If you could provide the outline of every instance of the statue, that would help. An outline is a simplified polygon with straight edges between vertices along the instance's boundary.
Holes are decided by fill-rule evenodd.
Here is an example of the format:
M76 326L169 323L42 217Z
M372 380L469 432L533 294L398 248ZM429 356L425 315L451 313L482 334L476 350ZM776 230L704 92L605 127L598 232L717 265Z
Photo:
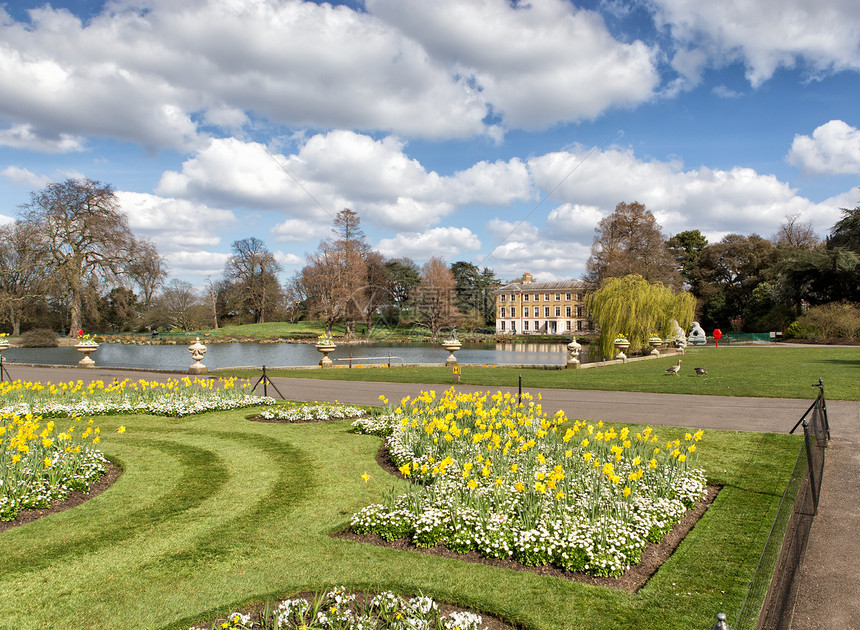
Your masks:
M691 344L696 345L701 345L706 343L707 339L705 331L701 327L697 321L693 321L691 331L689 335L688 340Z
M687 345L687 338L685 335L683 330L678 323L677 320L672 320L671 327L672 325L672 332L667 340L676 347L681 349L683 354L683 350Z
M457 340L457 331L456 326L452 328L450 340Z

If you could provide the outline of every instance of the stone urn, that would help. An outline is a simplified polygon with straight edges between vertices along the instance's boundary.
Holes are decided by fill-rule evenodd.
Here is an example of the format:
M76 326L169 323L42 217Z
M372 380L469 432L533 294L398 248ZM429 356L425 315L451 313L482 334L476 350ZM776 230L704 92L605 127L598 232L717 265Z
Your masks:
M571 342L567 345L569 356L567 362L567 368L572 369L579 368L581 364L579 358L582 346L576 340L574 336Z
M84 341L79 343L75 346L76 350L84 355L82 359L78 363L79 366L84 367L94 367L95 363L93 359L89 356L98 349L98 344L91 341Z
M332 366L332 360L327 356L336 349L336 346L331 339L322 339L316 345L317 349L323 356L319 363L320 367L325 368Z
M653 348L650 354L656 356L660 356L659 348L664 342L660 337L656 336L651 336L648 341L650 346Z
M207 350L206 346L200 342L199 337L195 337L195 342L188 347L191 356L194 361L188 370L189 374L203 374L207 373L207 368L201 361Z
M442 347L450 353L446 360L445 365L450 367L458 363L454 353L461 348L461 343L458 339L452 338L446 340L441 343Z
M615 347L618 353L614 359L619 359L626 363L627 357L624 351L629 348L630 344L629 340L623 337L618 337L613 342Z

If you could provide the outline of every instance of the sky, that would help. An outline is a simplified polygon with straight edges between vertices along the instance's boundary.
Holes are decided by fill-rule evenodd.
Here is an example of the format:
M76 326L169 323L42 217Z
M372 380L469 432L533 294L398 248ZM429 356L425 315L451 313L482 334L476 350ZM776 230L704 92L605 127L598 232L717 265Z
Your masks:
M790 215L809 222L824 237L846 208L860 206L860 4L854 0L410 0L356 0L328 3L292 0L62 0L51 2L12 0L0 5L0 222L12 221L33 192L52 182L84 177L112 185L134 233L155 242L172 276L199 286L221 276L234 241L257 236L277 256L287 280L331 232L333 217L345 207L357 212L370 244L387 257L410 257L420 265L432 256L491 268L505 282L528 272L541 281L576 279L583 274L598 222L622 202L639 202L654 214L666 237L698 228L712 243L731 233L773 236Z

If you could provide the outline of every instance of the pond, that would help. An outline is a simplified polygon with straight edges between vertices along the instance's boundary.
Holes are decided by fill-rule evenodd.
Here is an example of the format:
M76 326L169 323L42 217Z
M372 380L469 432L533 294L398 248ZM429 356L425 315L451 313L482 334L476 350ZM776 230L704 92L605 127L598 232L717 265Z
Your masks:
M322 357L313 344L295 343L242 343L209 344L203 362L210 369L246 366L260 367L316 366ZM360 343L339 345L330 357L335 365L363 364L387 364L390 356L392 365L405 364L444 364L448 354L439 344L419 343ZM567 347L563 344L513 344L509 343L477 344L464 343L455 356L463 364L508 365L564 365L567 360ZM193 363L186 345L131 345L102 343L92 356L97 366L163 369L184 371ZM75 365L83 356L72 347L53 348L9 348L2 353L10 368L15 363L54 365ZM586 362L588 346L584 346L580 360Z

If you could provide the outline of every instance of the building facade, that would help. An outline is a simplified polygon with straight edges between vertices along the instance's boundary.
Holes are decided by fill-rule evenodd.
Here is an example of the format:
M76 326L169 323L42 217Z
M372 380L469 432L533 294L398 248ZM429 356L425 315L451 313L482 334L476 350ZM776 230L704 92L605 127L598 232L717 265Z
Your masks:
M534 282L530 274L526 273L521 280L505 285L495 291L496 334L516 334L531 335L556 334L563 335L590 332L591 326L584 304L585 284L578 281L548 282Z

